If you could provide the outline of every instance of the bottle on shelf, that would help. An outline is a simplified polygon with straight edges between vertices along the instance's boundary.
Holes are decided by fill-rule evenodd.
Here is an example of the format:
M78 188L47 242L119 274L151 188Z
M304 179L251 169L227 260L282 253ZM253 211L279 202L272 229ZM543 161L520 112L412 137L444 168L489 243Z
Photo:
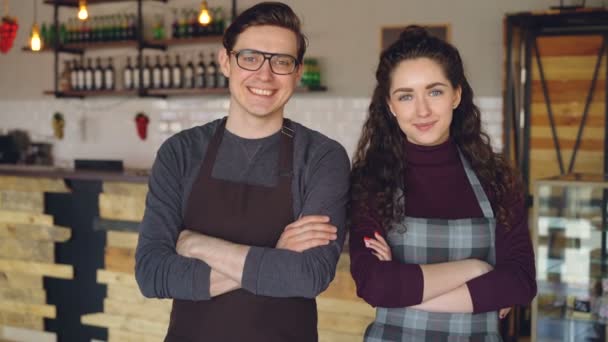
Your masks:
M196 35L197 28L198 24L198 22L196 14L197 13L192 10L187 10L186 15L186 22L187 20L186 27L186 31L187 29L186 36L189 38L195 37Z
M189 59L184 68L183 73L183 84L182 82L183 88L185 88L190 89L195 87L195 82L196 84L195 77L195 69L194 64L193 64L191 59Z
M156 62L152 70L152 83L151 88L158 89L162 88L162 70L161 59L160 55L156 55Z
M64 92L70 91L71 89L70 80L71 82L71 77L70 75L71 73L69 61L64 61L64 67L61 73L59 80L59 91Z
M196 67L195 78L195 87L198 88L204 88L207 86L206 77L206 65L204 59L204 53L201 52L199 55L199 62Z
M127 35L129 40L136 40L138 32L137 27L136 18L134 14L129 14L131 15L127 15L128 28L127 29Z
M165 27L164 20L164 16L160 14L155 15L155 20L153 28L153 39L160 40L165 39L165 32L164 25Z
M172 67L170 61L170 57L168 54L164 56L165 58L165 62L163 66L162 67L162 81L161 87L166 89L172 87Z
M187 13L185 9L182 9L181 14L179 18L179 32L180 38L189 38L187 34L188 32L187 25L188 27Z
M207 66L206 71L206 87L209 88L217 88L218 86L218 70L217 65L215 62L215 58L214 53L210 53L210 61Z
M131 58L132 57L128 56L125 68L123 70L123 88L129 90L134 88L133 75L133 69L132 65Z
M141 69L140 66L144 63L140 63L139 57L135 57L134 65L132 69L132 85L133 83L132 89L139 89L141 80L140 79L140 73Z
M104 70L104 88L107 90L115 90L115 72L113 64L113 58L109 56L108 60L108 64Z
M103 76L104 72L102 67L101 64L101 58L97 57L95 63L96 61L96 65L93 71L93 79L92 90L104 90L105 86Z
M149 56L145 56L145 62L144 67L142 70L142 86L144 89L148 89L152 88L153 83L152 80L153 67L151 65L149 60Z
M87 65L84 71L84 90L89 91L94 90L93 75L94 71L92 66L92 62L91 58L87 58Z
M85 81L85 71L84 60L81 58L78 62L77 76L78 82L77 80L78 87L77 85L77 90L80 91L86 90Z
M179 39L180 37L180 28L178 18L178 13L176 8L172 8L173 16L173 20L171 26L171 37L174 39Z
M77 60L73 60L72 62L72 66L70 72L70 90L75 91L75 90L79 90L78 87L78 67Z
M183 88L183 71L179 55L175 55L175 62L172 68L172 82L171 86L174 88Z

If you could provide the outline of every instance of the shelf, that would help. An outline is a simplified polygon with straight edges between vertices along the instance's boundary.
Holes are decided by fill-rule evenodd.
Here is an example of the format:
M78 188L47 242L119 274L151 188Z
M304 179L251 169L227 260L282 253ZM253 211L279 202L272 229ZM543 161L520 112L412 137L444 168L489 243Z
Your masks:
M21 50L24 52L29 53L33 53L35 54L48 52L52 52L55 50L52 48L45 47L38 51L32 51L30 47L28 46L23 46Z
M229 95L230 93L228 88L194 88L190 89L149 89L144 91L141 97L156 97L165 98L171 96L177 96L222 95ZM121 96L139 96L138 90L103 90L101 91L73 91L61 92L45 91L44 95L53 95L59 98L75 98ZM311 89L299 87L294 91L297 93L305 93L327 91L327 87L320 87Z
M121 96L137 96L137 90L100 90L98 91L67 91L63 92L61 91L57 92L51 91L44 91L44 95L53 95L59 98L81 98L88 97Z
M74 43L69 43L61 45L57 48L61 52L65 52L80 51L97 49L120 48L128 48L137 46L137 40L125 40L123 41L116 41L96 42Z
M150 40L145 43L147 43L167 46L184 45L200 43L208 44L209 43L222 43L223 35L213 35L211 36L206 36L187 38L170 39L158 40Z
M183 96L206 95L229 95L229 88L194 88L192 89L150 89L145 91L144 94L148 96Z
M298 93L320 92L324 92L328 90L326 86L311 86L309 87L300 87L296 88L295 92Z
M78 7L78 0L44 0L44 4L54 5L56 4L59 6L74 7ZM106 3L131 2L136 2L136 0L87 0L87 5L90 5ZM162 2L167 2L167 0L155 0L153 1Z

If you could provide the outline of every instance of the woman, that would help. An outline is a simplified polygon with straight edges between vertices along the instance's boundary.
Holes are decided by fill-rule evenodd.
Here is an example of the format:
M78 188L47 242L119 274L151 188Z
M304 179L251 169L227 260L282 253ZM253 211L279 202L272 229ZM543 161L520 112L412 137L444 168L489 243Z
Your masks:
M492 151L488 136L481 131L480 111L473 103L473 92L465 76L460 55L452 45L430 35L422 28L410 25L401 35L398 41L383 51L376 74L377 83L353 163L352 177L350 250L352 275L356 282L358 295L377 308L376 320L366 330L365 341L501 341L498 329L499 310L513 306L528 304L536 294L534 258L528 230L522 187L515 172L502 157Z

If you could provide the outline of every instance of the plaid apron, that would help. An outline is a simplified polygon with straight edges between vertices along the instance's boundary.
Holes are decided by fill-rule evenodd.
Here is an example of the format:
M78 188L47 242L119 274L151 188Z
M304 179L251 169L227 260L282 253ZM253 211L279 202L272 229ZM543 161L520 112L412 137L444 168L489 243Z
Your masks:
M387 239L392 251L392 258L403 263L432 264L472 258L487 261L490 265L495 265L495 218L489 201L476 175L465 157L459 153L468 179L474 191L477 200L484 214L484 218L446 219L434 219L406 217L403 221L394 225L387 235ZM365 342L404 341L448 341L452 342L471 341L481 341L485 342L502 341L498 329L498 312L490 312L477 314L461 313L434 313L408 308L386 308L378 307L375 321L368 326L365 335Z

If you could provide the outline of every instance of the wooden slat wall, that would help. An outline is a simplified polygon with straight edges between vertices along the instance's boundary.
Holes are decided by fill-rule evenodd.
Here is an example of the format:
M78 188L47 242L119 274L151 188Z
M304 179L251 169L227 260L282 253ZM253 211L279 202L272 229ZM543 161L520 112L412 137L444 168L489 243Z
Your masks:
M56 242L67 241L71 235L71 229L54 225L52 216L43 214L44 208L43 193L47 191L60 192L68 191L61 180L10 177L0 176L0 341L57 341L55 333L44 332L44 318L56 318L56 306L47 304L46 292L43 287L43 276L69 279L73 278L72 266L55 264L54 248Z
M108 231L106 240L105 269L97 271L97 282L107 285L107 296L104 302L104 312L85 315L81 319L83 324L108 328L108 342L121 341L162 341L167 330L171 306L171 300L147 299L141 295L134 277L135 260L134 255L137 242L137 232ZM360 341L367 326L374 318L375 310L356 296L354 283L349 272L349 257L343 254L338 265L335 279L327 290L317 299L319 316L318 327L321 342L343 342ZM100 216L105 219L132 221L137 222L142 218L147 189L144 185L121 183L105 183L103 192L100 196Z
M564 167L566 173L569 164L592 78L602 40L602 36L557 36L538 38L538 45L555 121ZM539 70L534 58L532 70L531 150L530 155L530 190L533 191L533 180L560 175L559 166L552 135L548 112L542 89ZM604 145L606 58L603 58L596 85L573 171L585 173L603 173Z

